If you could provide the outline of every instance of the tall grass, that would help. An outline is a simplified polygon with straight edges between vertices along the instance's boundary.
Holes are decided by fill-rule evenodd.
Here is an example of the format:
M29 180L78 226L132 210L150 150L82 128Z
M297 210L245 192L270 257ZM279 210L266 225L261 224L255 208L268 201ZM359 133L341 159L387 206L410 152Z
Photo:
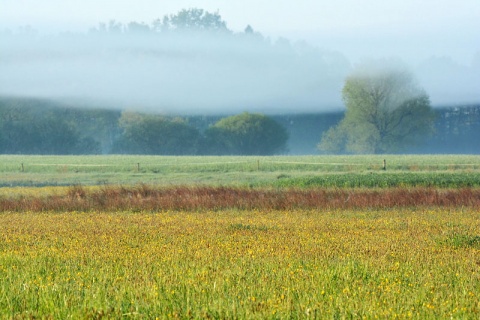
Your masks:
M135 187L115 187L87 188L80 186L73 186L51 195L23 195L19 197L0 196L0 211L28 211L109 211L124 210L145 211L183 210L196 211L233 209L250 210L265 210L322 209L350 209L420 207L465 207L480 208L480 189L462 189L400 188L351 190L347 189L253 189L222 187L175 187L163 188L144 185L139 185Z
M124 212L0 213L0 318L53 318L57 319L102 318L213 318L246 319L325 318L329 319L357 318L476 319L479 311L480 274L477 245L471 241L479 234L480 217L476 209L451 209L343 210L300 210L278 211L260 210L242 211L234 210L195 212ZM460 246L451 236L455 234L469 236Z

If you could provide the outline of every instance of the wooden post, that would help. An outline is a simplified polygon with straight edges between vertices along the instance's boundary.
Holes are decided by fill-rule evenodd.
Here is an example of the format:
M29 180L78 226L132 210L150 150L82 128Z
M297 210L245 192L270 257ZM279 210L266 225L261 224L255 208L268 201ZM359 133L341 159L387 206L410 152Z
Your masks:
M137 163L137 172L141 171L140 170L140 163Z
M385 172L386 168L386 161L384 158L383 163L383 169Z
M24 172L24 165L25 164L21 163L21 172Z

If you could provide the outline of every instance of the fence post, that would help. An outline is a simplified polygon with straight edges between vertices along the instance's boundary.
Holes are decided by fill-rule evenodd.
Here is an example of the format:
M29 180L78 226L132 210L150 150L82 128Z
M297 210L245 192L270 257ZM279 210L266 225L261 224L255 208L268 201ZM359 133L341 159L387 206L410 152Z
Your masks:
M137 163L137 172L141 171L140 170L140 163Z
M386 168L386 161L384 158L383 163L383 169L385 172Z
M24 172L24 165L25 164L21 163L21 172Z

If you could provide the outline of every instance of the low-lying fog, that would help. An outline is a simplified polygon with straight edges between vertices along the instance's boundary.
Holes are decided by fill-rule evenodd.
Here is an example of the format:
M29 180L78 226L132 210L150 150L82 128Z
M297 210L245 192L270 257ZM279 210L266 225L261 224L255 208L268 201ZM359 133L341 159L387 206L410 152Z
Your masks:
M62 99L79 103L156 112L191 114L206 113L232 113L245 111L273 113L322 111L342 108L341 91L345 77L352 71L352 63L340 52L315 47L305 42L294 42L283 38L269 39L256 32L235 32L228 31L207 32L155 31L138 24L120 26L123 32L112 28L98 28L87 33L67 33L52 35L40 35L30 30L1 32L0 37L0 95L41 97ZM460 65L447 57L433 57L415 65L408 66L428 93L434 106L480 103L480 52L470 64Z

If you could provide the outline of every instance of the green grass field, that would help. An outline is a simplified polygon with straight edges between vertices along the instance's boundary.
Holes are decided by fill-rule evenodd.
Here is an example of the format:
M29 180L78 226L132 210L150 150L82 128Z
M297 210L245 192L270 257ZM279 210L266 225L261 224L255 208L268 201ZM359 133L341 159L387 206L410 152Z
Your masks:
M477 319L480 311L480 261L479 212L471 209L416 209L382 210L294 210L284 211L232 210L193 212L76 212L54 213L44 212L0 213L0 319L42 318L63 319L156 319L358 319Z
M324 319L477 319L480 312L480 217L479 212L480 156L394 156L214 157L95 156L5 156L0 156L0 202L3 206L0 212L0 319ZM389 205L375 205L380 199L388 200ZM280 210L276 202L289 204ZM448 198L450 205L443 205L442 198ZM383 159L387 160L387 169L383 170ZM345 206L354 201L359 205Z
M98 185L111 184L132 185L141 183L159 185L206 185L300 187L384 187L407 186L457 187L480 187L480 156L412 156L396 155L374 156L288 156L254 157L222 156L216 157L130 156L19 156L1 155L0 160L1 186L42 186L79 184L84 185ZM387 170L383 171L383 160L386 160Z
M189 212L127 212L5 213L0 215L0 297L0 318L123 318L239 318L243 319L356 318L475 319L480 311L479 214L476 210L404 209L398 210L368 210L234 211L193 213Z

